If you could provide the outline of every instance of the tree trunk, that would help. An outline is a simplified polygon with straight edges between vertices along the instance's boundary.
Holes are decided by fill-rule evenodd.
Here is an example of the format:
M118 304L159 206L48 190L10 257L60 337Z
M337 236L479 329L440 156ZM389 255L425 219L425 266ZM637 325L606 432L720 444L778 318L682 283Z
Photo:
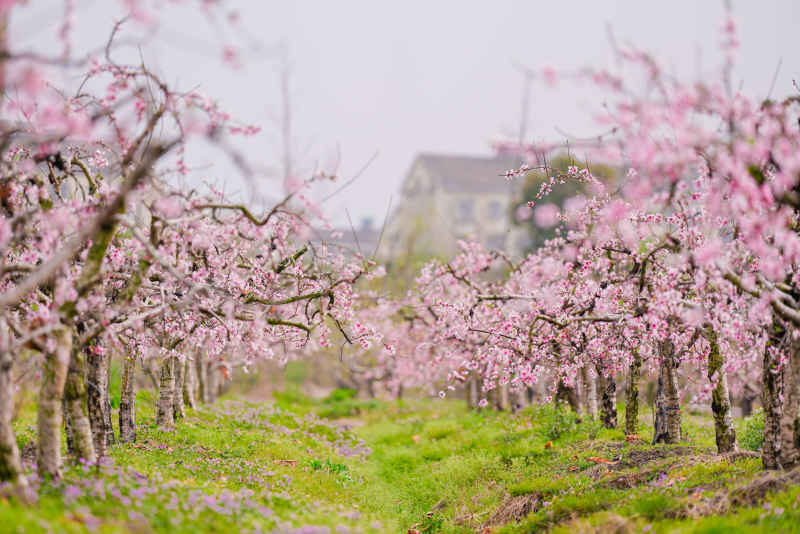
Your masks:
M579 414L580 412L580 405L576 389L574 386L568 386L559 378L555 399L554 400L557 406L562 401L567 402L574 413Z
M56 345L53 353L46 353L44 358L40 391L38 401L37 426L37 463L39 475L43 477L59 477L62 462L61 449L62 401L72 346L72 331L67 328L61 328L55 332Z
M135 376L136 354L125 356L123 363L123 368L121 382L121 393L119 415L120 439L122 443L136 442L135 405Z
M626 412L625 431L626 435L633 435L637 433L638 427L639 393L639 382L641 374L641 367L642 363L638 350L634 350L633 359L630 366L626 388Z
M606 376L598 368L597 373L597 383L599 387L601 395L601 420L604 427L609 429L613 429L617 427L616 383L612 375Z
M752 414L754 406L754 401L758 398L760 391L754 388L750 382L743 385L741 397L740 397L738 402L742 417L747 417Z
M777 351L781 349L786 339L786 332L779 323L773 322L764 354L762 373L762 401L764 416L764 437L762 447L762 464L765 469L781 469L782 444L781 435L781 421L783 413L783 375L784 371L777 360Z
M197 408L196 399L196 386L195 367L191 363L191 361L187 357L184 362L183 379L183 398L184 404L189 406L192 410Z
M495 394L494 398L495 402L495 409L499 411L508 411L510 408L509 387L507 382L506 384L498 384L495 389Z
M173 410L175 419L178 420L185 417L184 400L185 376L185 362L173 356L173 367L175 374L175 382L173 404Z
M111 372L113 353L109 352L106 356L106 373L105 388L103 391L103 400L105 405L104 414L105 419L104 423L105 431L106 445L109 446L115 443L115 437L112 418L112 408L110 400Z
M207 381L207 368L204 362L203 353L198 353L195 357L195 365L197 384L196 392L198 401L204 404L208 402L207 397L207 389L206 385Z
M88 388L88 412L95 452L98 458L107 457L107 439L108 429L106 428L107 418L106 414L108 389L107 359L108 355L105 350L101 350L97 353L90 350L87 360L88 366L87 380Z
M88 403L86 368L86 359L85 350L73 349L68 369L63 398L64 415L67 428L68 450L76 460L83 460L91 464L96 463L96 455L93 440L93 436L87 409Z
M585 411L591 419L596 419L598 415L597 388L597 377L585 366L581 368L581 377L584 388Z
M720 454L736 451L738 449L731 411L730 394L728 387L727 378L724 367L725 362L724 357L720 351L716 332L709 328L706 333L710 346L708 365L708 377L714 387L712 391L712 411L715 424L715 430L717 449Z
M172 428L175 422L174 415L175 377L174 374L174 358L170 356L164 358L161 365L160 374L158 397L157 415L156 422L159 427L166 428Z
M675 357L673 344L671 339L658 343L660 361L658 383L655 402L656 411L655 415L653 444L660 443L674 444L680 441L681 435L681 418L679 392L677 374L678 363Z
M206 381L205 385L206 395L206 401L208 404L212 404L216 402L219 388L218 380L219 376L219 373L216 362L209 360L206 366Z
M800 342L793 340L790 345L789 360L784 372L784 407L781 422L781 437L782 441L781 464L786 470L800 463Z
M9 349L10 341L5 321L0 318L0 481L10 483L20 487L28 486L23 472L20 453L14 431L11 423L13 414L14 402L14 387L11 375L13 363L13 358Z
M480 409L479 403L480 401L480 379L478 376L477 372L471 372L467 384L468 391L467 392L467 403L469 408L474 409Z

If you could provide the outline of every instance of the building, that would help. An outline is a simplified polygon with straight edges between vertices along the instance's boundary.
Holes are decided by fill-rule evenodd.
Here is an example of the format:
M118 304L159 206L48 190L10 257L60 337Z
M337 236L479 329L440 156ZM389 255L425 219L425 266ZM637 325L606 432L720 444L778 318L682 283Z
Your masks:
M526 232L510 224L518 181L510 181L502 176L504 172L519 165L518 160L507 157L485 157L423 153L418 155L412 164L402 185L399 199L387 222L377 256L388 263L401 258L448 257L458 251L458 239L473 238L489 249L500 249L512 256L519 256L526 246L528 238Z

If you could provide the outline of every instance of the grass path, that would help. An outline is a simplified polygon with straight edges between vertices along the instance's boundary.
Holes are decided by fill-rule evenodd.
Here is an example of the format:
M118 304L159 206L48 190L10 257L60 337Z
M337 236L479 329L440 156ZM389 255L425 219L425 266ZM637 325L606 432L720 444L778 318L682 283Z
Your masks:
M141 391L138 404L139 440L133 445L111 447L113 462L98 469L93 466L69 467L58 483L33 481L38 493L35 504L27 505L6 490L0 502L0 532L119 532L142 533L247 532L313 534L436 532L454 533L593 532L800 532L800 475L763 475L758 458L747 454L725 459L712 454L712 439L704 417L689 417L685 427L687 441L679 446L654 448L643 442L627 442L621 431L601 429L594 421L577 424L569 414L547 407L531 408L519 414L469 413L456 401L423 400L398 403L361 402L339 393L322 402L294 394L280 394L272 404L229 401L189 413L173 432L164 432L152 426L152 399ZM16 424L23 447L31 438L32 412L24 410Z

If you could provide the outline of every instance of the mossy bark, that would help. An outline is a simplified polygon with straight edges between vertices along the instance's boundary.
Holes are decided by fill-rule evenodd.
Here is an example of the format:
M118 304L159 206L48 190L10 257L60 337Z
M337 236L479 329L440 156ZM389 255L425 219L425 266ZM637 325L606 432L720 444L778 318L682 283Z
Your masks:
M135 403L135 375L136 355L129 355L124 358L121 382L120 408L119 413L120 441L124 443L136 442Z
M712 391L712 412L714 420L717 449L720 454L736 451L737 447L736 435L733 425L730 397L726 373L724 369L725 361L720 349L717 336L713 329L708 328L706 334L710 347L708 362L708 377L714 387Z
M14 389L11 374L13 363L13 358L9 348L10 341L5 321L0 318L0 481L23 487L28 485L22 469L21 457L16 438L11 422L13 417L14 405Z
M68 430L68 449L71 455L77 460L82 459L87 462L92 463L97 462L88 413L88 402L86 370L86 356L83 350L73 349L71 356L64 391L64 412L65 420Z
M681 415L677 372L678 363L675 353L674 346L671 340L666 340L658 343L659 357L659 372L655 403L655 414L653 443L665 443L669 444L678 443L681 437Z
M785 330L779 323L775 322L770 329L768 340L764 353L762 372L762 403L764 415L764 437L762 445L762 464L765 469L781 469L782 444L781 433L781 421L783 414L783 400L784 370L777 360L777 351L783 348L787 339L787 334Z
M185 361L181 361L177 357L173 357L173 367L175 375L175 382L173 402L173 408L174 418L177 420L181 419L185 417L184 400L185 374Z
M161 364L159 379L159 385L156 424L160 427L165 428L172 428L175 422L173 405L175 393L174 357L165 357Z
M597 382L601 397L601 421L604 427L610 429L617 428L617 413L616 390L616 383L612 374L606 375L602 369L597 369Z
M72 331L66 327L55 331L54 337L56 342L54 350L45 354L43 365L40 391L38 401L37 426L37 463L39 475L44 478L59 477L62 463L61 446L62 401L72 346Z
M638 350L634 350L633 356L629 370L626 386L626 397L625 430L626 435L633 435L637 433L638 427L639 401L639 384L641 373L641 368L642 362Z

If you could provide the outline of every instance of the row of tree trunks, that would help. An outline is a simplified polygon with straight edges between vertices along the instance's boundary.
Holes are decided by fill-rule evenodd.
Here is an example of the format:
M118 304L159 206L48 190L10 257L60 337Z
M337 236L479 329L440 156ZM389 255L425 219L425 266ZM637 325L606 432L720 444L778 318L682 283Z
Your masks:
M20 453L14 431L11 423L14 404L14 386L11 374L13 363L13 358L9 348L10 340L7 324L0 318L0 481L5 481L18 486L26 486L27 482L23 473Z
M466 399L468 408L478 410L480 409L480 403L482 391L482 382L477 372L471 372L467 379L466 386Z
M712 391L712 410L715 426L715 433L717 448L720 454L736 451L737 447L736 435L733 425L732 412L726 372L724 368L725 360L720 350L717 335L712 329L708 327L706 335L710 347L708 361L708 378L714 387Z
M62 463L61 448L62 402L72 347L72 331L67 328L61 328L55 332L55 346L53 350L45 353L44 358L38 403L37 424L37 465L39 475L45 478L60 476Z
M638 428L639 400L639 385L642 364L641 357L637 349L635 348L627 379L626 390L625 435L636 435Z
M658 343L659 361L659 371L655 405L654 430L653 444L660 443L674 444L680 441L681 435L681 417L677 371L678 365L673 342L669 339Z
M88 463L96 463L96 455L88 412L87 375L85 352L73 349L68 369L63 399L64 414L67 431L68 451L75 460L82 460Z

